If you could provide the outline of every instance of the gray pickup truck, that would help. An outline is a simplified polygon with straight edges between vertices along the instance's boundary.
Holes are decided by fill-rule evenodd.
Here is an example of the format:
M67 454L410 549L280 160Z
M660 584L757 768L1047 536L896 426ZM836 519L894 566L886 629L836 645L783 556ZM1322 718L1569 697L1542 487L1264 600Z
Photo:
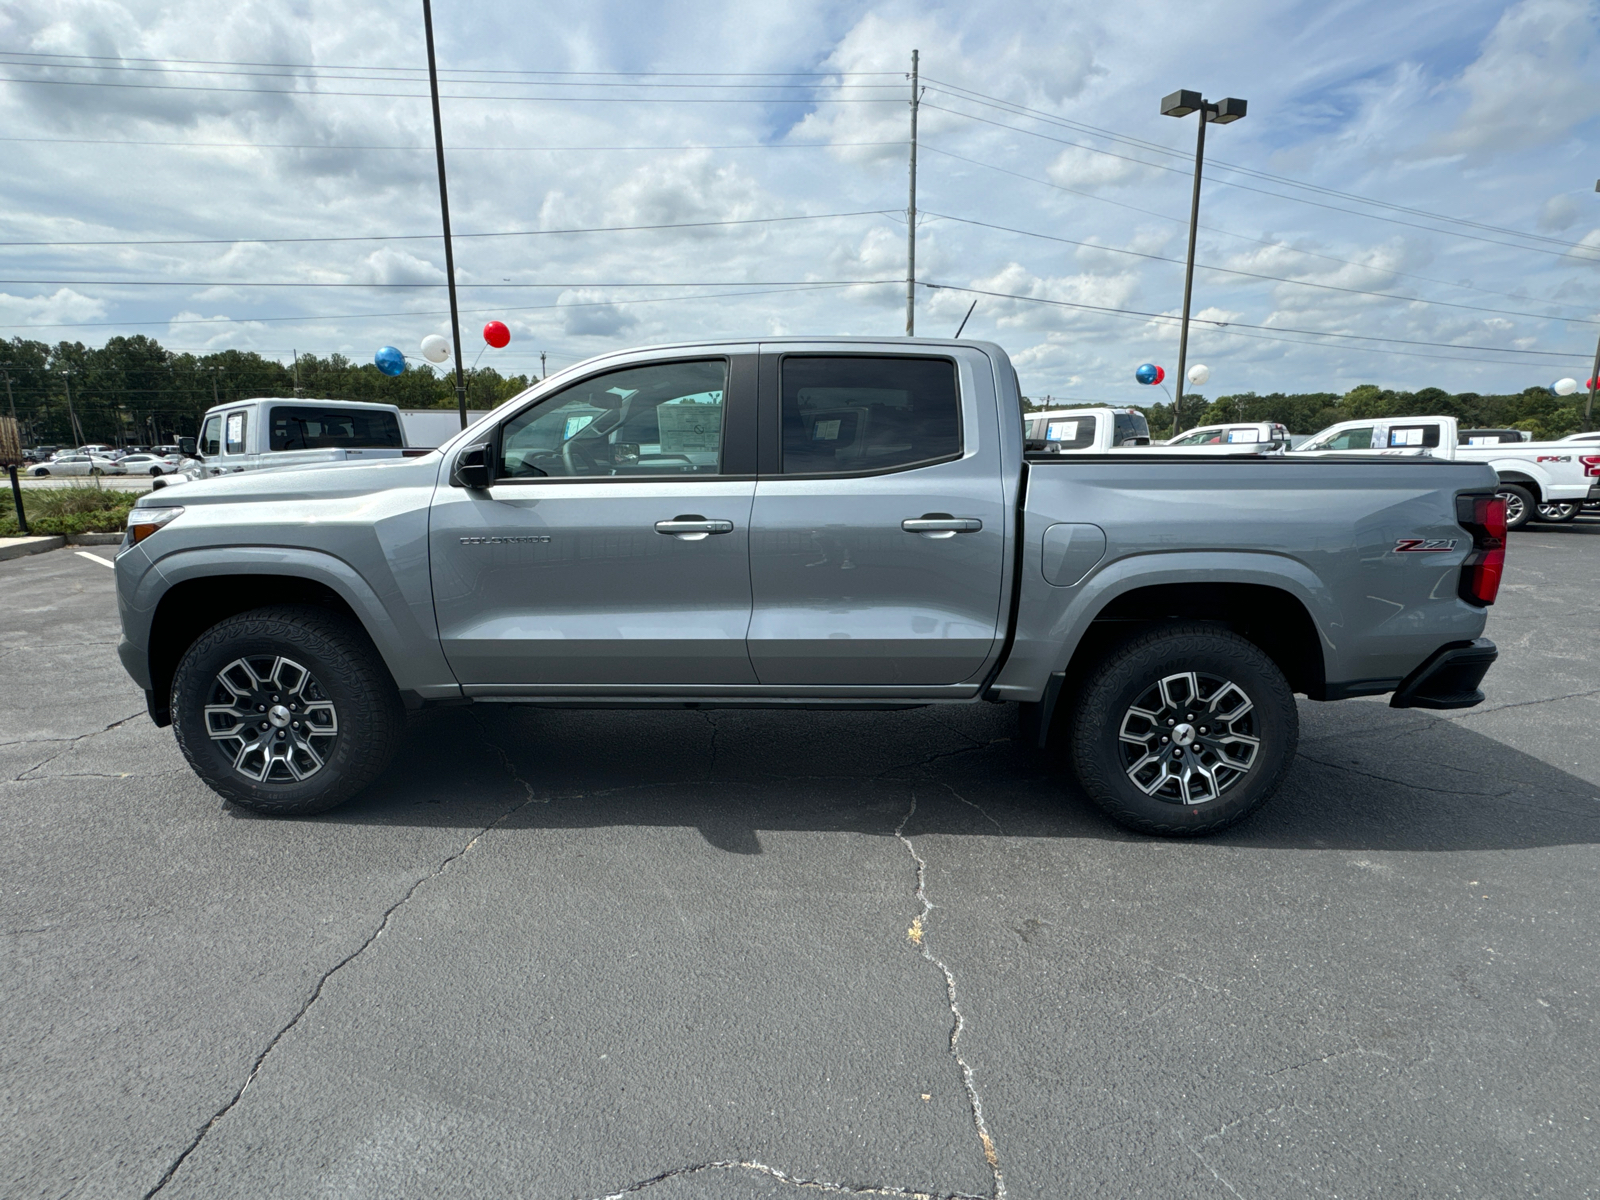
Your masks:
M1048 751L1113 819L1144 832L1185 836L1216 831L1255 809L1279 787L1297 750L1297 692L1318 701L1393 693L1393 706L1470 707L1496 651L1481 635L1504 562L1504 508L1490 467L1425 458L1025 453L1018 379L1003 349L983 341L766 339L652 348L603 356L553 376L424 457L242 474L141 498L116 561L123 662L198 774L227 800L270 814L308 814L336 805L372 783L386 767L413 710L478 700L556 706L881 708L1016 701L1023 735Z

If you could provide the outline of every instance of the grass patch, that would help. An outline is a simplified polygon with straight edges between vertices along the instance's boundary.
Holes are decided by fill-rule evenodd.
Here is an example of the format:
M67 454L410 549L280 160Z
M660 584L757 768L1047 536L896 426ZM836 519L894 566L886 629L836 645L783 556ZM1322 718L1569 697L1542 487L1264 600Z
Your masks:
M23 495L31 534L40 535L59 535L97 532L116 533L124 530L128 514L141 493L110 490L95 486L76 486L64 488L26 488ZM20 536L20 530L12 504L0 505L0 536Z

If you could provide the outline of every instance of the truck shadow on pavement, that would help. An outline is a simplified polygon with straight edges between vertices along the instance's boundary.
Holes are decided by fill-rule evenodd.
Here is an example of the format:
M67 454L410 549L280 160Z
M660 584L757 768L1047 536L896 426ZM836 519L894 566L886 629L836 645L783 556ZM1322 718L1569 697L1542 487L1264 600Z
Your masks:
M1051 755L1026 747L1015 738L1015 710L1008 706L873 712L543 710L524 706L485 705L430 712L415 718L403 751L386 775L358 799L316 820L340 823L535 830L653 827L696 828L708 844L733 854L760 854L762 832L813 831L888 836L915 802L919 833L1033 839L1143 840L1110 822L1054 768ZM1301 750L1281 792L1253 817L1216 837L1190 844L1244 848L1430 851L1503 850L1600 842L1600 787L1430 712L1395 711L1373 701L1324 705L1303 701Z

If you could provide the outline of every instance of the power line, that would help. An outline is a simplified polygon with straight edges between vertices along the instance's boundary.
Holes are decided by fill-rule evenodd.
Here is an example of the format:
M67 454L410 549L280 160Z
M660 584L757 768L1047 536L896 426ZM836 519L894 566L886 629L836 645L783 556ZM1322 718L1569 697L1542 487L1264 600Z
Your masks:
M146 147L368 151L417 151L433 153L435 147L424 145L365 145L306 143L148 141L144 140L0 137L0 143L40 143L52 145L120 145ZM765 143L604 146L462 146L450 145L450 152L475 151L495 152L606 151L670 151L756 149L832 149L838 147L906 146L904 139L884 141L862 141L815 143Z
M114 328L138 326L286 323L343 320L391 319L449 315L446 310L415 310L396 312L299 315L286 317L194 318L148 321L124 321L37 323L0 326L6 329L85 328ZM819 283L757 290L676 296L614 299L526 306L467 309L461 312L478 315L676 302L709 299L719 299L828 290L861 285L838 283ZM880 281L900 285L903 280Z
M455 70L479 74L502 75L532 75L628 77L653 77L776 78L809 77L828 78L902 76L904 71L808 72L738 72L566 71L560 70L455 68ZM378 71L413 71L423 78L427 76L423 68L371 66L355 64L317 64L120 56L106 56L41 52L3 51L14 57L51 58L76 58L112 62L179 63L187 65L252 66L288 68Z
M153 239L133 240L0 242L0 247L67 247L173 245L232 245L240 243L279 244L439 240L439 233L415 235L362 235L296 238L292 237L255 238L249 237L197 239ZM790 216L606 227L467 233L453 233L453 239L540 236L563 234L585 234L735 226L884 215L900 210L864 210L855 212L831 214L806 214Z
M1476 306L1295 279L1195 262L1197 268L1219 273L1291 285L1394 300L1410 304L1427 304L1503 316L1519 316L1542 320L1553 320L1590 325L1600 325L1598 321ZM970 225L1101 251L1154 261L1183 265L1185 260L1010 227L925 210L926 215Z
M0 280L0 286L78 286L178 287L193 288L357 288L404 289L443 288L446 282L359 283L355 282L296 281L206 281L54 279L36 280ZM533 288L619 288L651 286L714 287L742 286L783 287L813 284L829 284L843 286L874 285L891 281L882 280L824 281L805 280L795 281L689 281L666 284L636 281L628 282L594 282L458 283L462 288L505 290Z
M1214 179L1213 183L1283 200L1428 232L1521 250L1566 257L1565 251L1541 246L1527 246L1457 230L1442 229L1418 223L1323 203L1306 197L1293 196L1228 180ZM1071 141L940 106L924 100L921 106L980 123L1148 167L1185 176L1191 176L1191 171L1160 163L1153 163L1081 143ZM1578 243L1560 243L1575 248L1584 248Z
M1494 353L1515 354L1572 360L1583 356L1579 354L1487 346L1460 346L1456 344L1415 339L1404 339L1255 324L1193 317L1190 322L1205 324L1231 332L1237 329L1296 334L1322 338L1332 338ZM1176 322L1179 318L1168 314L1048 299L945 284L924 284L931 288L972 294L1167 322Z
M1277 240L1257 237L1202 223L1199 228L1209 232L1324 261L1365 270L1379 270L1396 277L1516 300L1534 300L1538 298L1484 288L1473 284L1441 280L1308 250ZM1188 219L1127 203L1080 189L1073 188L936 147L924 142L920 149L1053 189L1131 211L1184 225ZM1586 307L1572 302L1545 300L1539 302L1575 308Z
M809 105L898 104L904 101L894 97L828 98L807 97L802 99L779 97L599 97L441 94L441 99L472 101L545 101L563 103L733 104L798 103ZM26 79L0 75L0 83L14 83L28 85L249 94L254 95L280 95L311 98L334 97L428 99L427 92L395 93L364 91L346 91L195 86L84 80Z
M1212 166L1251 177L1408 214L1570 248L1581 248L1583 244L1381 200L1212 158ZM943 93L1064 127L1090 133L1131 146L1163 154L1186 161L1189 156L1188 151L1118 133L948 83L943 83L932 90L953 89Z

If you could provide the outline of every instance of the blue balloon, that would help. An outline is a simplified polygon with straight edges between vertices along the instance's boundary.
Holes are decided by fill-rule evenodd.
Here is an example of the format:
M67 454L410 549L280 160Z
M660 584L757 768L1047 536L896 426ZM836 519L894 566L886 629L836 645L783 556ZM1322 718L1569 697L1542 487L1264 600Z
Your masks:
M399 376L405 369L405 359L403 354L399 349L392 346L384 346L377 351L374 357L375 364L382 373L389 376Z
M1136 378L1139 383L1145 385L1153 385L1160 381L1164 374L1161 368L1152 363L1145 363L1136 368Z

